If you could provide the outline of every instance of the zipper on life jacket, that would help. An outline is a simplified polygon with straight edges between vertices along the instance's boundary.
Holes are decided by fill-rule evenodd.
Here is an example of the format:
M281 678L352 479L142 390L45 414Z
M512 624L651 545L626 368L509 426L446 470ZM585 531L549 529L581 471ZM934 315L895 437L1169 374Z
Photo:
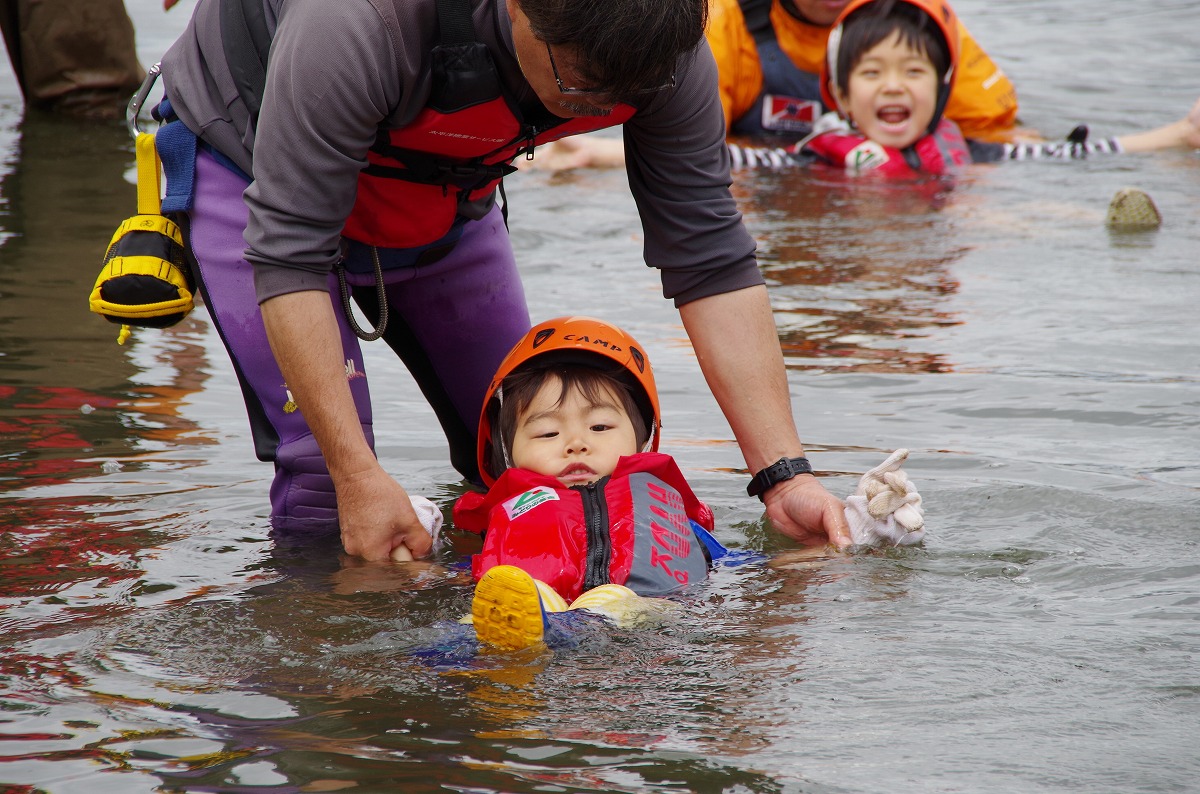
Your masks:
M534 160L535 142L537 135L545 131L548 127L540 129L535 125L529 125L527 124L522 126L522 134L519 140L514 159L523 155L528 162Z
M514 116L518 119L521 126L521 133L508 146L516 144L516 148L512 157L514 160L524 154L526 160L534 160L535 145L537 137L546 133L558 126L568 123L568 119L549 118L549 117L531 122L527 120L525 115L514 109ZM497 151L501 151L506 147L501 147Z
M607 504L603 494L604 487L608 480L607 476L596 482L572 488L580 492L584 511L587 537L586 561L584 575L583 590L586 591L603 584L609 583L609 570L611 554L611 538L608 530L609 524Z

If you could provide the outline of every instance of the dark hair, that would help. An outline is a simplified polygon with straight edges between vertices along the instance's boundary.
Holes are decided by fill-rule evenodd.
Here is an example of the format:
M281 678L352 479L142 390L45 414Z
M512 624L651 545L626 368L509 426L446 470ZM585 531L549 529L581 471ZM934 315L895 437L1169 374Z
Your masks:
M497 476L509 467L504 450L511 452L519 415L529 407L538 392L552 375L560 381L560 392L556 405L561 403L572 390L577 390L588 400L594 403L602 402L604 389L610 389L619 397L622 407L632 423L638 448L644 447L650 436L650 427L635 397L635 388L630 377L620 368L608 369L587 365L535 365L522 368L505 377L501 385L502 400L492 400L492 434L487 463L490 471Z
M619 98L653 87L668 84L674 75L681 56L695 49L703 37L708 14L708 0L516 0L522 12L528 18L533 34L547 44L573 49L577 56L575 71L586 84Z
M844 22L841 40L838 50L836 69L836 84L846 92L850 74L869 50L898 33L904 43L929 58L936 72L940 86L951 65L949 47L940 28L924 11L909 3L892 0L880 0L865 5L851 13Z

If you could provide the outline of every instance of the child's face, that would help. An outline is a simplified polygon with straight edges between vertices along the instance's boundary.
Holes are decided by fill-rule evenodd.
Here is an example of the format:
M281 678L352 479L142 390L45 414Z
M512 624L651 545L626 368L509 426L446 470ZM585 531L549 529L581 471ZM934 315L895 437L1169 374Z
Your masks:
M938 79L935 67L928 57L905 43L898 32L868 51L851 71L840 100L850 119L865 136L882 145L903 149L913 144L926 133L935 111L938 92Z
M620 457L638 452L636 433L618 395L605 385L597 391L598 402L592 405L577 387L570 390L559 403L561 383L556 377L548 377L529 405L518 417L512 447L513 465L555 478L567 486L586 484L612 473Z

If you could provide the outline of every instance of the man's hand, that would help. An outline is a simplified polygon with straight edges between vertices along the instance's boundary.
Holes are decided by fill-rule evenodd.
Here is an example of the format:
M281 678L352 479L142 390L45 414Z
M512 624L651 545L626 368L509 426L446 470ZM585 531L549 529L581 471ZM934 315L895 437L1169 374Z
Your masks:
M288 385L325 458L336 492L343 543L347 553L371 560L387 560L395 548L406 546L415 558L430 554L432 542L428 533L422 527L406 491L382 469L364 434L345 373L343 352L334 309L328 292L313 290L279 295L261 303L261 312L273 352Z
M353 474L335 481L342 541L347 553L372 561L391 559L394 550L402 546L408 549L414 559L428 556L432 550L432 538L419 521L407 492L380 467Z
M814 545L831 544L839 548L851 545L850 528L845 517L843 502L825 489L813 474L801 474L773 486L763 495L767 514L775 528L788 537L805 544Z

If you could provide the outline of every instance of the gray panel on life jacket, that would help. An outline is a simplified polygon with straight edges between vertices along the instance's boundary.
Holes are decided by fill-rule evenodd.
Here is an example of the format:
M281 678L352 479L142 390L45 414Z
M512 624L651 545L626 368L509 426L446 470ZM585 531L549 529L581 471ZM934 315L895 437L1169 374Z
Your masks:
M662 595L703 580L707 576L708 565L701 543L692 530L681 496L661 480L647 473L640 472L630 475L629 480L636 528L633 561L626 585L641 595Z

